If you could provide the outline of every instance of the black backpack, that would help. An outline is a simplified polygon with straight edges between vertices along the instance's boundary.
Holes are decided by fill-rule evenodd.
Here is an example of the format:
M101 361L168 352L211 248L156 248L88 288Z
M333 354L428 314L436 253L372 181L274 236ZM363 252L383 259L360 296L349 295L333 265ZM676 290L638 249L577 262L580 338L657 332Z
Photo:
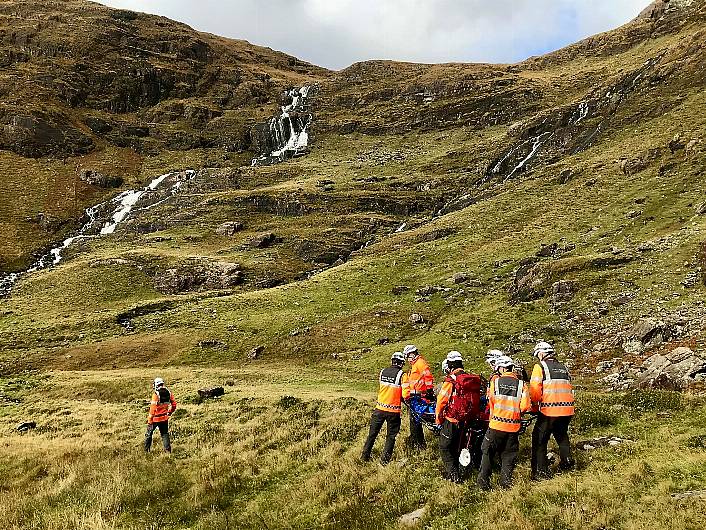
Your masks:
M164 404L172 402L171 401L171 395L168 389L164 387L160 387L162 388L157 389L157 394L159 399L158 403L160 404Z

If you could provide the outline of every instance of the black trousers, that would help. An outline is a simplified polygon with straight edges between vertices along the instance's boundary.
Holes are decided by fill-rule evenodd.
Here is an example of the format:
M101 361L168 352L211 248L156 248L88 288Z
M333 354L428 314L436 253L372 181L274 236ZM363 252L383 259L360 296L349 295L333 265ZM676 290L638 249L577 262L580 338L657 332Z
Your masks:
M426 449L426 442L424 436L424 431L421 422L417 422L411 413L409 414L410 426L410 445L417 448L422 449Z
M384 423L387 423L387 430L385 443L381 457L382 463L388 463L392 456L396 439L401 427L401 417L399 413L381 411L376 408L371 415L369 434L364 446L361 457L364 461L368 461L370 457L375 441Z
M493 463L495 456L499 455L501 463L501 477L500 482L503 487L510 487L512 483L512 478L517 460L519 449L519 437L518 433L510 433L488 428L482 443L482 458L481 465L477 480L478 486L483 489L489 489Z
M459 467L459 458L461 447L461 439L463 435L463 427L456 423L451 422L445 418L440 431L439 444L439 448L446 475L446 478L454 482L461 482L462 479Z
M548 442L553 434L559 448L560 462L560 469L569 469L573 467L574 463L571 452L568 430L572 416L553 417L549 417L539 412L532 434L531 474L533 479L544 478L549 477L549 466L547 456L547 450Z
M162 422L156 422L148 424L145 436L144 449L147 453L150 451L152 443L152 438L155 430L159 429L160 434L165 452L171 452L171 448L170 437L168 427L168 421L164 421Z

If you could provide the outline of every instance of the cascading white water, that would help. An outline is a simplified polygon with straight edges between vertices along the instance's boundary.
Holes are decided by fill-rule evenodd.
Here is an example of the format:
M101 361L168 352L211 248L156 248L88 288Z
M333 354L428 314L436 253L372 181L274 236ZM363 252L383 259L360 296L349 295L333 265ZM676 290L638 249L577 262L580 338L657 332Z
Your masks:
M588 102L585 101L580 103L578 107L570 119L569 124L573 125L577 125L588 116L590 109Z
M291 89L288 94L292 101L289 105L282 106L280 115L271 119L268 125L269 134L274 148L272 151L252 160L252 166L271 164L304 154L309 144L308 128L311 122L311 115L305 112L305 107L311 88L310 86Z
M506 178L510 178L518 171L524 168L527 163L532 160L540 148L549 138L547 140L543 140L548 136L550 137L555 133L551 132L546 132L537 136L531 140L529 140L533 142L532 148L529 154L515 166L515 168L510 172Z
M21 273L11 273L0 276L0 296L6 296L22 275L31 273L57 265L61 262L63 251L70 247L76 241L95 238L105 235L113 234L118 226L127 219L136 206L150 198L150 194L155 195L158 201L141 207L137 211L142 211L151 209L163 203L178 192L186 181L191 180L197 173L192 170L188 170L183 173L184 178L178 178L180 174L168 173L155 178L144 188L140 190L127 190L109 201L96 205L85 210L85 215L88 219L75 235L71 236L39 258L32 267ZM158 191L162 183L169 178L177 179L166 192L166 198L162 198L163 194L152 193ZM107 209L107 216L103 216L104 223L98 232L96 226L98 222L102 222L100 213ZM106 208L111 204L113 208Z

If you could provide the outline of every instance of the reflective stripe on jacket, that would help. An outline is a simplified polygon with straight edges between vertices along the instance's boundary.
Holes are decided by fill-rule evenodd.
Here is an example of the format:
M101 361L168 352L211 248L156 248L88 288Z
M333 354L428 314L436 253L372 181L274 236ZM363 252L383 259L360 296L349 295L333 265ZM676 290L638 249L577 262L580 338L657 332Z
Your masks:
M157 392L153 392L148 415L148 424L168 421L170 416L177 408L177 403L172 393L170 392L170 403L159 403L159 396Z
M519 431L521 426L521 415L529 410L531 405L526 384L518 379L515 373L508 373L501 376L491 382L490 389L490 419L489 428L499 431L514 433Z
M458 420L451 418L445 418L444 412L451 398L453 391L453 384L447 377L442 384L437 398L436 409L436 423L440 425L443 423L444 419L448 419L451 423L458 423ZM463 373L464 369L458 368L453 370L450 375L455 375Z
M403 397L408 400L411 395L424 395L429 389L433 390L434 384L433 375L427 362L420 356L412 363L411 369L406 379L403 383Z
M530 395L533 403L544 416L554 417L571 416L575 413L574 402L574 393L569 372L565 365L553 359L547 359L534 366L530 383Z
M403 372L400 368L392 366L381 370L379 377L379 391L377 400L376 409L387 412L401 413L402 382Z

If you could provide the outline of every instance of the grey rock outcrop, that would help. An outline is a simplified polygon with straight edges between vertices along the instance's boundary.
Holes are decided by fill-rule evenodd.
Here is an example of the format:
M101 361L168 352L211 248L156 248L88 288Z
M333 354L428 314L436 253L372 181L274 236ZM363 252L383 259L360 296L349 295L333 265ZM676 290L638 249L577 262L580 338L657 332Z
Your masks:
M227 289L241 284L245 279L240 265L227 262L197 262L191 263L187 262L178 266L161 271L156 274L154 280L155 289L166 294L177 294L202 288L213 289Z
M671 390L684 390L699 382L706 382L706 358L693 352L690 348L680 347L673 350L667 355L656 354L648 358L643 364L637 377L637 385L642 388L649 388Z
M231 237L243 229L243 223L234 221L229 221L220 225L216 230L217 234L228 237Z
M123 181L122 177L106 175L97 171L91 170L82 170L79 175L79 179L90 185L105 189L110 188L116 188L122 185Z
M623 345L623 350L627 353L638 353L652 349L671 339L675 333L674 327L672 325L660 320L652 318L640 319L627 333Z

